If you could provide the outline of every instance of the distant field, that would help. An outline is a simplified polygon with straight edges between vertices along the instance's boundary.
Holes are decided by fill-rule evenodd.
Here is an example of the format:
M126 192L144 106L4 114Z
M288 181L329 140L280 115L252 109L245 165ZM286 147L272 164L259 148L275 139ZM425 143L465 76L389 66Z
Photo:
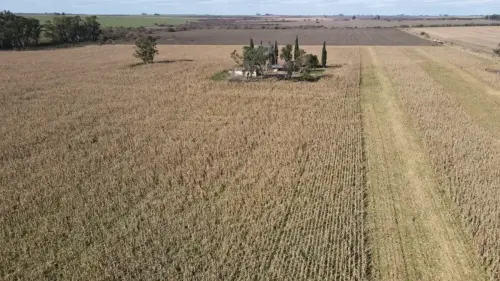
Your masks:
M103 27L138 27L142 26L146 27L150 26L154 26L155 23L159 24L176 25L185 23L187 21L195 21L198 19L192 18L163 17L161 16L98 16L99 21ZM25 16L35 18L40 20L40 22L44 22L50 20L55 17L52 15L23 15Z
M360 28L371 27L399 27L402 25L413 26L422 25L426 26L433 25L452 25L479 24L486 25L496 23L493 21L482 19L477 19L473 18L465 20L447 19L449 20L441 19L413 19L409 20L395 19L385 19L377 20L364 18L360 19L352 20L349 18L324 18L320 17L294 18L283 18L278 17L274 18L264 18L249 20L244 20L238 21L248 24L253 24L257 25L266 24L279 24L279 26L288 27L307 25L322 25L330 28L335 27L341 28L342 27L356 27ZM315 23L317 19L319 23Z
M473 49L479 51L484 51L489 52L500 43L500 27L496 26L489 27L454 27L432 28L421 28L411 29L411 31L415 33L426 32L433 38L437 38L441 40Z
M298 36L301 44L308 45L321 45L325 40L328 45L372 45L395 46L402 46L417 45L421 46L430 45L429 41L409 34L397 29L388 28L390 29L297 29L277 30L271 29L227 30L223 29L203 30L192 30L184 32L163 32L156 29L155 34L162 37L159 41L160 44L164 44L217 45L247 44L251 37L257 45L262 41L266 45L269 41L273 42L277 40L281 44L293 44L294 37Z

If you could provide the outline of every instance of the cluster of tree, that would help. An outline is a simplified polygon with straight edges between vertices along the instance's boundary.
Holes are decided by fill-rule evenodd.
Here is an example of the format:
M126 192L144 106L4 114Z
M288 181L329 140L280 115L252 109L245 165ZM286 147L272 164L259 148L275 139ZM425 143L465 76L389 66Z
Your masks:
M0 49L24 48L29 45L37 45L43 28L38 19L29 18L18 16L8 11L0 11Z
M484 18L491 20L500 20L500 15L498 14L494 14L492 15L488 15Z
M52 39L53 43L76 43L86 41L97 41L102 32L96 16L90 16L83 19L79 16L63 16L59 17L54 17L52 21L47 21L44 25L46 36Z
M243 47L243 55L238 54L235 49L231 54L231 58L235 61L237 65L243 67L247 72L252 73L256 73L257 77L263 75L264 71L270 62L271 53L275 53L268 47L261 46L255 47L252 39L250 39L250 45Z
M300 73L304 79L315 78L311 75L311 71L321 66L326 67L327 58L326 43L325 41L323 45L321 65L317 56L312 54L308 54L299 46L298 37L296 37L295 46L288 44L281 48L281 54L278 48L278 42L276 41L274 45L270 42L267 47L261 45L256 48L251 38L249 46L243 47L243 53L241 56L235 49L231 54L231 58L235 61L237 65L241 67L248 73L254 73L258 76L263 76L266 70L271 68L278 63L278 58L282 59L285 62L283 66L286 72L286 78L289 80L294 72Z
M319 60L317 56L312 54L308 54L299 46L298 37L296 37L295 42L293 49L293 60L292 57L292 45L289 44L282 48L280 58L285 61L285 69L287 73L287 77L289 80L292 76L293 72L299 72L305 80L315 79L311 74L311 72L320 66ZM325 67L327 55L326 50L326 41L323 45L322 56L322 62L321 66Z

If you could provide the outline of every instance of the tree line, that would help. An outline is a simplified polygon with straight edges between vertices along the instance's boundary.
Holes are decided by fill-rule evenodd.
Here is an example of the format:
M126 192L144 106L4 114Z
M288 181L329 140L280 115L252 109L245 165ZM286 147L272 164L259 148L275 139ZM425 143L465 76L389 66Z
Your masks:
M0 11L0 48L2 49L23 48L29 45L37 45L42 31L42 26L38 19L29 18L18 16L8 11Z
M28 46L34 46L38 45L42 34L54 44L77 43L87 41L97 41L102 33L101 28L96 16L90 16L83 18L79 16L57 16L41 25L39 20L16 15L9 11L0 11L0 49L22 49Z
M500 20L500 15L498 14L494 14L492 15L488 15L484 18L491 20Z

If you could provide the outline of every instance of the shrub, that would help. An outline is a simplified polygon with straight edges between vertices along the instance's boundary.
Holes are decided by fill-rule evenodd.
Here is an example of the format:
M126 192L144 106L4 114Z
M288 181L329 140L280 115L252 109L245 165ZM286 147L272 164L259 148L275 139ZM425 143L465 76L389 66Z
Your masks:
M500 44L499 42L498 47L499 48L493 49L493 53L498 56L500 56Z
M306 55L305 56L305 60L304 58L305 65L307 68L312 69L318 68L320 66L318 58L316 55L308 54Z
M176 32L176 30L172 27L170 27L166 30L169 32Z
M151 36L146 36L148 37L142 37L135 41L136 48L134 53L133 56L140 59L145 63L152 63L154 59L154 56L159 53L157 49L156 48L156 40L155 38Z
M309 72L306 72L302 75L301 80L309 82L315 82L319 80L319 77L313 75Z
M134 32L129 32L126 36L127 39L130 40L134 40L138 37L137 36Z

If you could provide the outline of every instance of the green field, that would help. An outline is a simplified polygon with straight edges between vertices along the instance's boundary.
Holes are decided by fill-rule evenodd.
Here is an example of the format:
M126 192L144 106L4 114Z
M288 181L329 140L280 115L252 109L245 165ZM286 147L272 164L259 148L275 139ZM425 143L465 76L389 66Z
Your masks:
M154 26L155 23L159 24L176 25L184 23L187 21L196 21L196 18L183 18L160 16L98 16L98 19L102 26L103 27L138 27L142 26L146 27L150 26ZM23 14L23 16L30 17L38 19L42 23L55 17L54 15L27 14ZM88 15L80 15L84 17Z

